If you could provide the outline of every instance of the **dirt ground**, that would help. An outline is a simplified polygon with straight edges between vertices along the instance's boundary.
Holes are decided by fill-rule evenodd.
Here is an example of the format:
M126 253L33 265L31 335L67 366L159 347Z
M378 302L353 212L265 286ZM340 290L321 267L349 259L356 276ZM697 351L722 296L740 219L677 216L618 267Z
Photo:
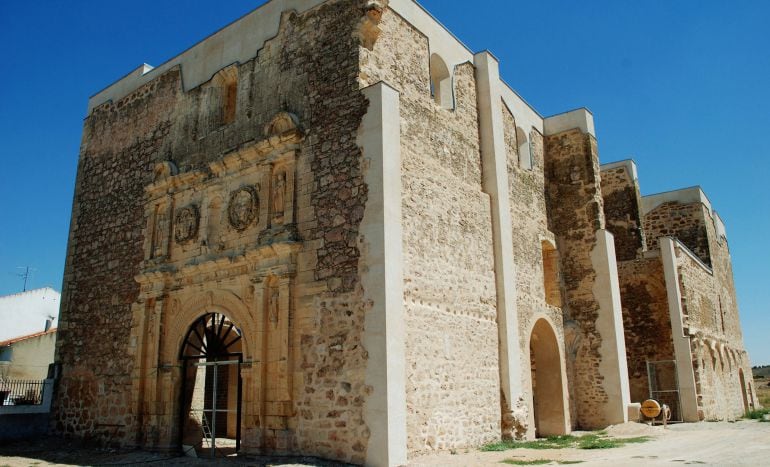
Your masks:
M641 444L629 444L618 448L595 450L568 449L548 450L519 449L501 452L462 451L455 454L441 453L415 458L409 464L413 466L500 466L503 460L551 460L555 466L557 461L582 461L580 465L592 466L709 465L721 466L742 465L761 466L770 465L770 424L753 421L740 421L735 423L721 422L674 425L666 429L638 424L627 424L608 428L608 434L614 437L651 436L652 440ZM48 438L33 443L25 442L0 446L0 467L11 466L92 465L239 465L262 466L328 466L341 465L310 458L228 458L213 462L207 460L178 457L174 458L158 454L139 451L124 452L83 447L54 438Z

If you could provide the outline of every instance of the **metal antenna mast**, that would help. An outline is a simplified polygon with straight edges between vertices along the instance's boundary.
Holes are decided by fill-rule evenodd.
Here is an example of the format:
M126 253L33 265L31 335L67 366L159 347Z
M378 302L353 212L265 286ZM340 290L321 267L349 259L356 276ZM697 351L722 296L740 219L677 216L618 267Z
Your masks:
M28 266L24 267L19 267L16 269L24 269L24 272L18 273L17 275L22 278L23 278L24 282L23 288L23 292L26 292L27 282L31 275L35 270L34 268L31 268Z

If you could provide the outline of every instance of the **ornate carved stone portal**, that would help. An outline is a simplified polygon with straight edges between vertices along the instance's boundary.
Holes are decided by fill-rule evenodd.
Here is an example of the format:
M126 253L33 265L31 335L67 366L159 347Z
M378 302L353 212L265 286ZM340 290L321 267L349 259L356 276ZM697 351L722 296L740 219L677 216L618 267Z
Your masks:
M145 257L136 279L140 285L140 295L132 308L136 325L131 332L137 361L135 383L137 413L155 414L154 407L170 407L161 414L153 415L153 425L168 427L159 437L172 443L195 432L203 422L188 413L197 402L178 397L204 397L210 389L210 375L203 377L205 359L179 358L182 344L202 316L221 315L224 322L237 324L241 340L238 350L239 360L218 372L218 394L228 394L223 410L235 409L234 397L242 411L242 445L249 449L286 444L287 440L281 439L292 416L290 351L293 284L297 254L302 247L295 229L295 186L296 158L303 138L296 117L285 112L276 116L266 128L266 139L227 155L201 170L178 173L173 163L165 162L154 168L153 183L146 187ZM233 434L232 420L221 418L213 431L225 437ZM209 336L200 335L200 347L208 345ZM225 388L240 381L243 391ZM202 409L201 417L214 416L210 409ZM152 373L149 369L159 366L168 370Z

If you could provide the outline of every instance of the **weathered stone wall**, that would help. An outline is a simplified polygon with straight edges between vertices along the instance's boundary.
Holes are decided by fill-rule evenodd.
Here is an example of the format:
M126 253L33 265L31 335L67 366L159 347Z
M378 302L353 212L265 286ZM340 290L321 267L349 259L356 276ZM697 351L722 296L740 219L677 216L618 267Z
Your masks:
M748 396L748 387L742 390L738 371L742 370L744 375L749 375L750 367L740 334L732 280L725 282L726 271L712 270L701 263L687 250L679 246L676 251L686 331L691 337L691 345L699 409L706 420L733 419L742 415L745 410L742 391L746 391L750 406L757 402Z
M642 218L640 210L641 202L638 184L624 166L601 170L601 185L607 229L614 235L617 261L624 261L634 259L646 248L645 236L642 227Z
M596 327L599 310L599 304L593 292L596 276L590 254L597 244L596 231L604 228L605 222L602 207L597 146L595 138L576 129L545 137L546 202L549 210L548 228L556 235L558 249L561 255L562 275L565 290L564 315L565 337L568 351L567 360L568 377L570 381L571 418L574 426L586 428L602 425L602 406L608 402L608 397L601 384L603 378L599 371L602 357L599 351L601 344L601 336Z
M372 51L362 50L360 85L364 87L382 80L400 92L401 105L402 199L405 313L406 317L407 419L408 451L415 452L476 446L500 437L500 390L490 205L489 197L481 189L481 170L474 66L468 62L453 69L455 109L444 109L431 98L429 79L429 44L427 38L394 12L386 11L380 24L382 32Z
M657 247L659 237L666 236L675 237L692 251L706 264L711 265L711 257L709 247L709 241L706 230L706 218L704 214L704 206L699 203L683 204L675 202L668 202L654 208L643 216L644 231L649 245Z
M284 14L278 36L267 42L254 60L234 66L223 79L237 78L236 112L231 122L222 118L211 90L220 77L184 94L179 69L172 70L121 100L99 106L86 120L81 150L65 279L57 360L63 367L55 409L57 432L107 442L163 447L175 446L177 408L173 392L177 378L158 376L158 395L139 403L132 397L132 376L147 352L177 352L163 348L170 332L172 305L155 306L151 300L137 309L146 309L146 323L159 323L143 350L128 340L133 326L141 324L130 311L140 292L135 279L144 258L145 226L144 188L152 181L154 164L172 160L181 174L209 170L209 164L264 139L264 126L281 110L297 115L305 135L296 159L296 236L302 243L302 250L294 257L288 342L293 393L289 407L276 405L268 410L280 411L285 427L257 434L264 440L250 445L271 452L302 452L345 461L364 462L368 435L362 408L370 389L363 384L367 350L361 346L365 309L359 282L360 257L358 227L366 208L367 188L363 182L361 150L356 146L356 132L368 105L358 86L359 40L354 33L361 23L364 1L343 0L329 2L302 15ZM250 277L248 267L228 268L220 261L222 272L202 276L201 283L185 278L177 295L226 290L239 297L258 322L262 310L249 299L261 277ZM198 249L184 251L194 261L216 261L249 251L255 238L240 244L233 239L220 253ZM257 379L244 386L255 392L243 395L245 404L259 399ZM247 431L270 423L257 417L244 420ZM157 298L159 304L167 292L161 283ZM245 371L249 378L258 378L256 368ZM138 385L146 392L144 380Z
M632 402L641 402L650 397L647 362L673 361L675 359L665 280L659 254L629 261L618 262L618 268L630 388ZM665 381L660 382L664 385L673 381L673 373L669 372ZM661 368L669 371L672 367L663 364Z
M54 428L59 433L97 439L107 443L134 443L139 429L130 402L132 358L128 351L131 322L130 305L138 294L138 285L133 278L143 257L143 238L141 230L144 225L143 189L151 180L151 167L171 148L170 133L173 123L174 105L180 97L179 70L173 70L121 100L97 108L85 121L77 175L64 280L56 360L63 367L54 404Z
M521 367L523 371L522 380L526 382L524 398L530 406L533 398L530 377L530 333L536 320L546 315L556 326L555 332L559 341L559 348L564 349L564 339L561 308L547 304L544 273L543 241L556 245L555 236L548 229L545 182L544 137L533 128L530 133L532 168L522 167L519 161L519 146L516 136L516 122L510 110L503 104L503 121L505 137L513 240L514 263L518 272L516 277L517 307L519 323ZM561 295L560 273L556 270L557 286Z

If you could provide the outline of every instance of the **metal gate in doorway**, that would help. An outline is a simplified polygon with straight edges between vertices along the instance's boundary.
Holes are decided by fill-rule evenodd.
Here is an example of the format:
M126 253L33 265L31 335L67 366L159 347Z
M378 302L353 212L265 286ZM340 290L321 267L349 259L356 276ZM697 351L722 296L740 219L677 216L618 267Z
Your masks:
M223 315L216 313L210 313L202 317L193 324L188 332L180 354L183 364L182 380L180 429L182 445L194 448L198 454L213 457L224 457L236 454L240 448L241 430L242 382L240 369L243 362L241 350L241 332L232 322Z
M683 422L681 410L681 404L679 392L679 386L676 361L672 360L668 361L647 361L648 378L650 398L655 400L661 404L665 404L671 409L671 418L668 423Z

